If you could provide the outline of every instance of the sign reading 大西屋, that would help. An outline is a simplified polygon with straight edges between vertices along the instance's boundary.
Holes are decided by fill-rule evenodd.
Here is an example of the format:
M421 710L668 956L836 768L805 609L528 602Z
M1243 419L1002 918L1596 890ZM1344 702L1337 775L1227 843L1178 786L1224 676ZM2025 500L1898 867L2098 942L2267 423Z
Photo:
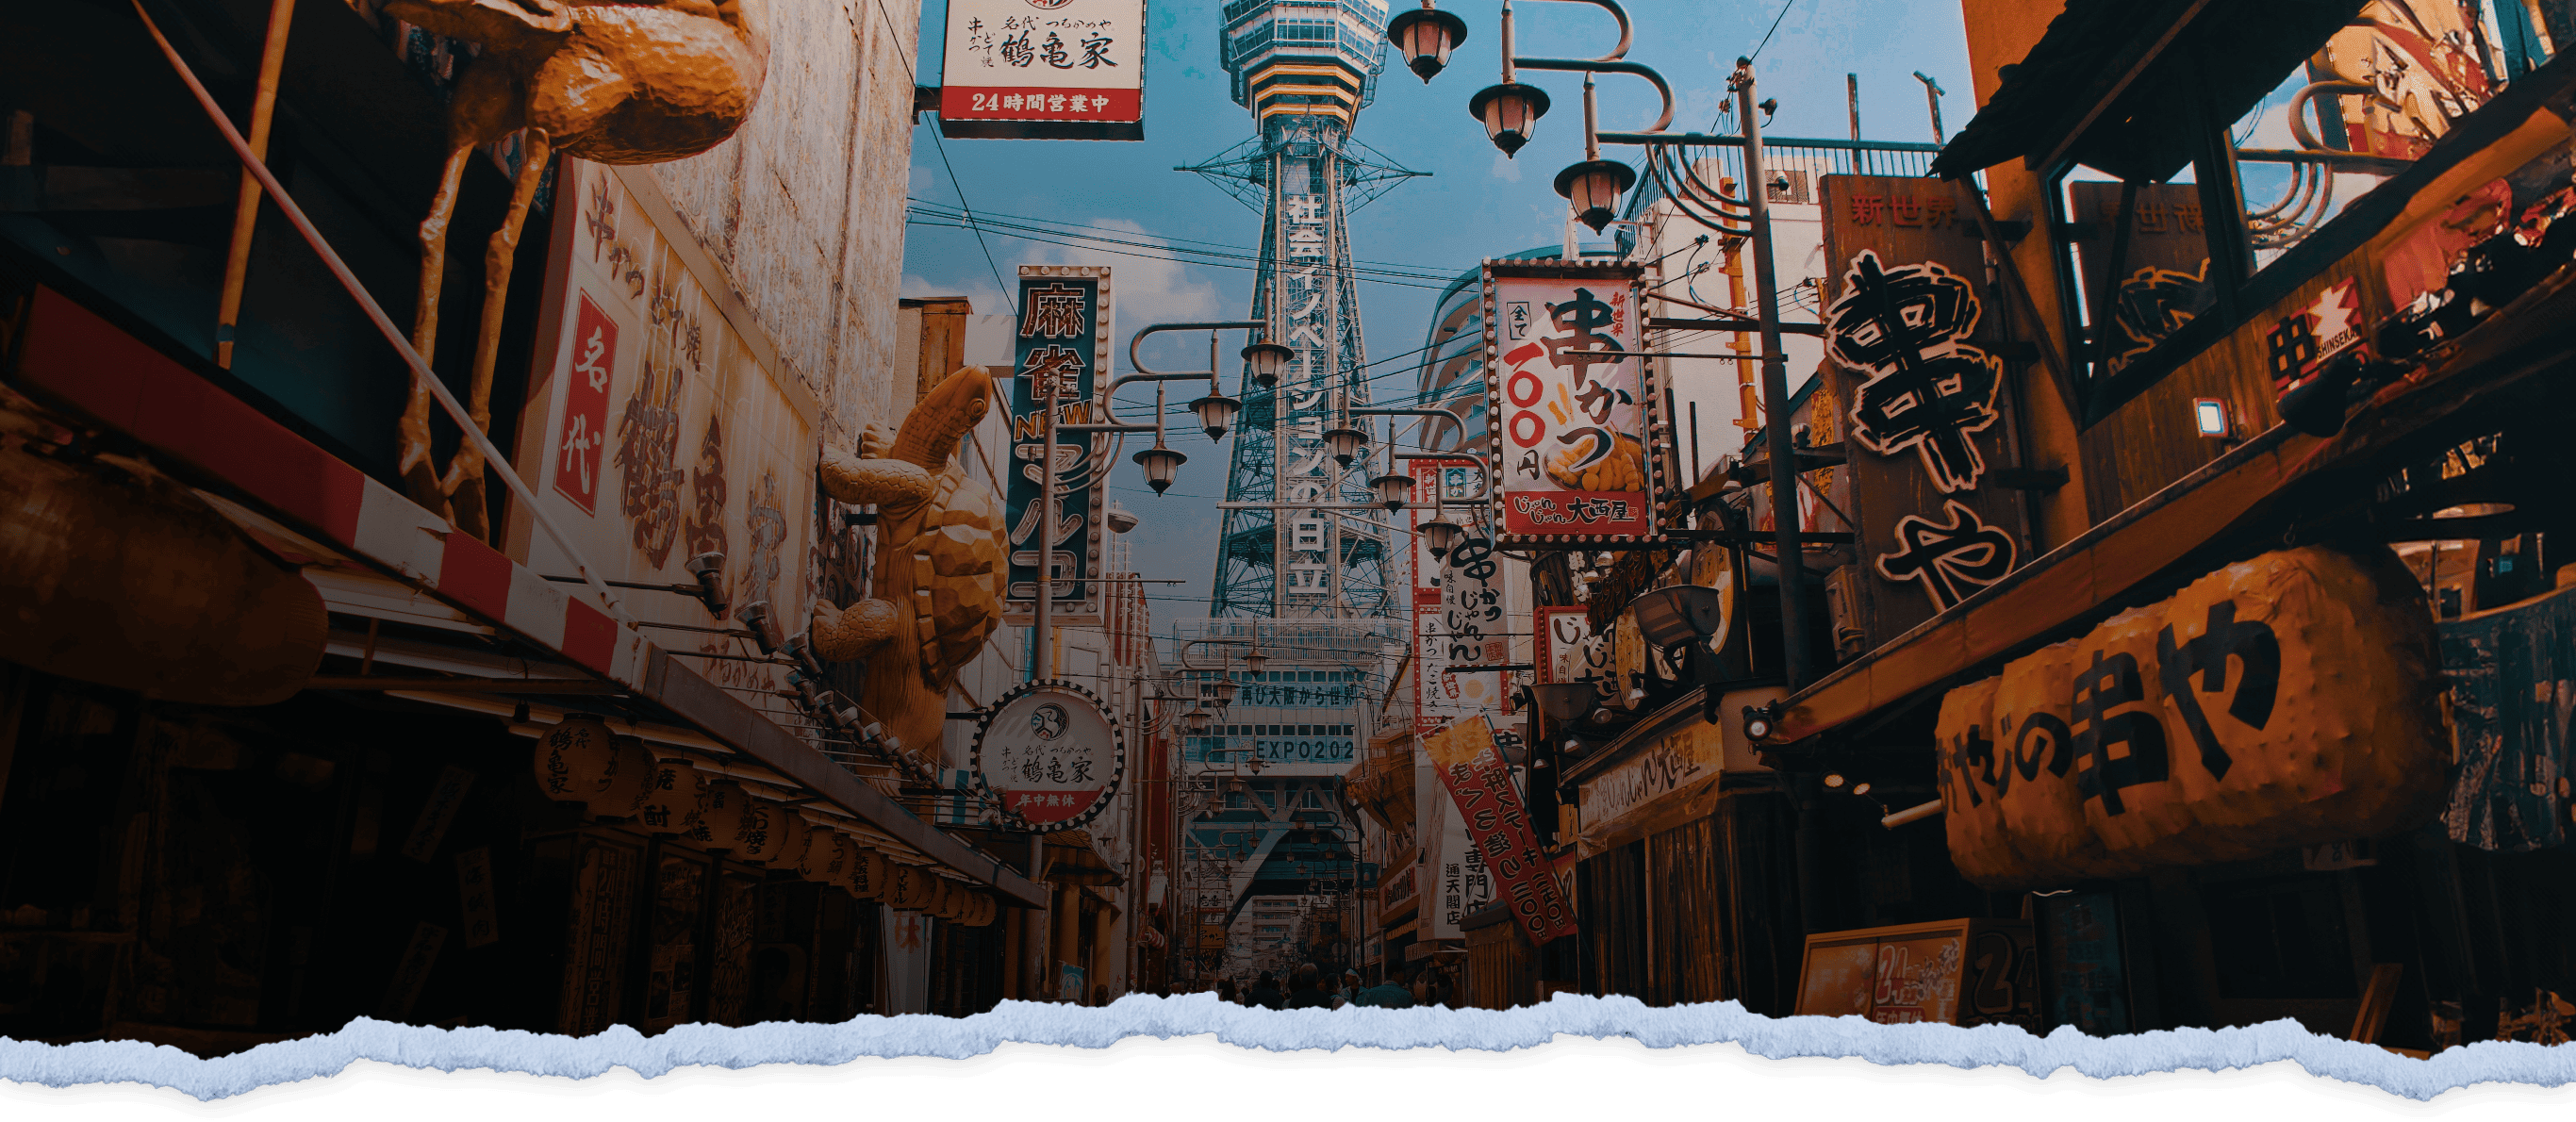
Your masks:
M1145 0L948 0L940 107L942 136L971 138L1142 140Z
M1640 356L1642 264L1488 260L1484 268L1485 346L1494 507L1501 545L1569 545L1613 539L1652 539L1658 534L1653 499L1660 490L1661 456L1649 454L1647 438L1658 421L1651 360Z
M1022 684L1002 696L977 729L972 766L977 782L993 794L1007 816L1040 833L1080 827L1104 810L1122 783L1125 758L1122 729L1087 689L1065 681L1041 680Z
M1102 518L1109 464L1107 437L1096 433L1057 433L1051 457L1045 456L1044 401L1051 383L1058 426L1103 421L1113 327L1108 267L1022 266L1014 374L1009 384L1010 465L1004 509L1010 549L1005 593L1005 622L1018 627L1032 624L1042 555L1052 583L1051 619L1058 625L1098 624L1101 612ZM1056 495L1054 525L1040 532L1044 459L1051 463Z

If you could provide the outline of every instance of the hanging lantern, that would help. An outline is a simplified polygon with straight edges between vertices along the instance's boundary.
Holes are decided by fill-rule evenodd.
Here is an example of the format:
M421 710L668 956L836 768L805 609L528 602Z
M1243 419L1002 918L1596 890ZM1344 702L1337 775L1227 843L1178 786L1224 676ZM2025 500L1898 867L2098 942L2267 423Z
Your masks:
M1256 646L1244 656L1244 664L1246 672L1257 677L1263 673L1268 657Z
M1268 342L1256 342L1244 348L1241 354L1246 363L1249 377L1262 388L1275 387L1284 373L1287 363L1296 353L1290 348L1280 344Z
M584 803L592 816L629 817L650 788L655 759L639 738L616 736L603 719L589 714L570 714L540 738L533 762L538 786L551 800Z
M1455 14L1436 10L1425 0L1423 8L1399 13L1387 26L1386 37L1406 57L1406 65L1427 84L1447 64L1450 53L1467 39L1467 24Z
M1436 519L1420 524L1418 528L1425 537L1428 550L1434 559L1443 559L1455 544L1462 531L1461 525L1442 519Z
M692 832L701 847L711 850L735 851L741 816L750 797L739 783L729 778L716 778L706 785L698 830Z
M647 791L637 802L633 816L640 825L653 832L679 835L684 841L694 844L703 843L704 835L703 808L704 783L690 760L682 756L657 759L650 774Z
M1322 435L1335 461L1343 467L1348 468L1369 441L1370 435L1367 431L1346 426L1327 430Z
M82 465L36 454L36 444L0 443L0 660L177 703L258 707L283 702L305 688L321 659L329 621L314 583L253 545L240 529L182 484L142 466ZM51 423L11 410L0 415L0 431L44 433Z
M1406 504L1416 484L1415 478L1407 474L1389 474L1376 477L1370 481L1381 505L1391 512L1402 509Z
M1577 220L1599 233L1615 217L1620 196L1636 184L1636 172L1627 165L1610 160L1590 160L1570 165L1555 177L1555 191L1569 200Z
M734 859L764 864L773 858L786 837L785 821L787 816L784 809L774 802L745 794L741 802L738 815L733 820L732 848Z
M1189 407L1197 417L1211 441L1222 440L1240 411L1241 402L1235 398L1212 394L1192 401Z
M1158 495L1167 490L1174 480L1177 470L1187 460L1184 454L1160 444L1134 454L1132 458L1144 471L1148 484Z
M846 879L845 858L839 847L839 833L825 826L811 825L809 820L805 847L796 859L795 870L803 880L820 883L833 883Z
M883 854L858 843L856 839L844 836L851 851L847 863L845 884L853 896L863 900L888 899L893 866L885 859Z
M811 828L802 813L791 807L780 805L775 808L776 827L783 837L767 860L771 868L801 873L804 854L810 848Z
M1239 686L1230 676L1218 678L1210 684L1213 700L1220 711L1226 708L1237 695Z
M1509 158L1532 138L1535 123L1549 108L1549 97L1539 88L1518 83L1504 83L1486 88L1471 98L1470 114L1484 124L1490 140Z
M1194 708L1182 715L1182 721L1187 732L1193 735L1203 735L1207 733L1213 721L1213 715L1203 709Z

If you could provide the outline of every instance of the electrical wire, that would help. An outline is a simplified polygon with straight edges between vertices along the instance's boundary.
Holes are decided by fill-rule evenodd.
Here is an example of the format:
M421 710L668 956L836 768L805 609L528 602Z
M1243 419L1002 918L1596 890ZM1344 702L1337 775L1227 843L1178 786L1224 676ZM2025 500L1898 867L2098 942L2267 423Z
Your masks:
M934 126L930 131L935 150L948 173L952 188L958 195L960 210L971 218L971 208L963 195L962 182L945 152L940 129ZM1013 288L1003 279L997 264L980 230L975 230L976 238L991 271L1005 299L1017 310L1017 303ZM903 42L903 35L883 6L883 0L876 0L875 5L895 42ZM917 75L913 70L911 60L899 49L896 56L916 89L920 88Z

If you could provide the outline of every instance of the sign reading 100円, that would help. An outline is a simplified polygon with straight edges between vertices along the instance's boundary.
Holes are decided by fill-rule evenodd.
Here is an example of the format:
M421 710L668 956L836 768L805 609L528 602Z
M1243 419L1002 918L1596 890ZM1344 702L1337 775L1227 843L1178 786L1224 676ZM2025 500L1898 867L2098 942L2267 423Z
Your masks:
M976 781L998 801L1006 818L1038 833L1078 828L1097 816L1113 799L1123 779L1124 743L1119 723L1102 709L1095 695L1078 685L1056 679L1024 683L1001 697L977 729L972 765Z

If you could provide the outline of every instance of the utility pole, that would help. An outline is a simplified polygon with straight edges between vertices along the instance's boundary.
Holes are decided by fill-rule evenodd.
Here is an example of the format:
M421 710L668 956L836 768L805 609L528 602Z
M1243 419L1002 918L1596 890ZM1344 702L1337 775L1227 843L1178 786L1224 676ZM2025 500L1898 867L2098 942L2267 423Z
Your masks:
M1768 184L1763 166L1763 152L1755 100L1755 76L1750 58L1740 58L1730 83L1736 93L1744 140L1743 157L1748 184L1745 194L1749 211L1760 324L1764 423L1775 531L1776 564L1782 609L1784 684L1792 693L1807 682L1809 669L1800 518L1797 505L1799 477L1790 431L1791 415L1780 324L1771 226L1767 215Z

